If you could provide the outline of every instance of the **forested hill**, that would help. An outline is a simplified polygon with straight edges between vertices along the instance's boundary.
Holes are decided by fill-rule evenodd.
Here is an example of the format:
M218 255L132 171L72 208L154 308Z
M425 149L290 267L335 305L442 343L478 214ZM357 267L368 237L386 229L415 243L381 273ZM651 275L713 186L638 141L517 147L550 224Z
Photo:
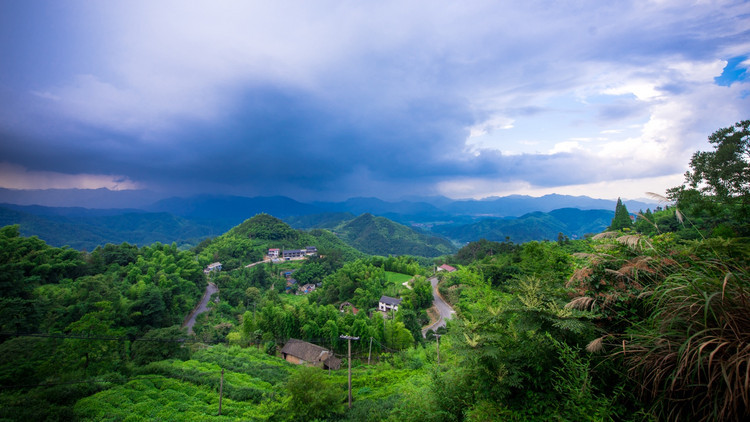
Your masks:
M606 210L583 210L572 208L563 208L546 213L540 212L533 212L514 219L487 218L468 224L436 225L432 230L436 232L461 243L474 241L482 238L495 241L503 241L507 239L516 243L522 243L535 240L556 240L560 234L573 238L581 238L586 234L594 234L603 231L611 222L614 212Z
M258 214L230 230L224 234L213 239L207 239L195 248L198 261L203 265L217 261L222 262L224 269L234 269L255 262L261 261L269 248L290 249L303 249L307 246L314 246L323 254L335 251L347 260L355 259L364 256L361 252L350 246L327 230L313 230L307 231L295 230L278 218L265 214Z
M93 210L78 208L23 207L6 205L0 207L0 226L18 225L21 234L25 236L37 236L52 246L68 246L80 250L92 250L107 243L118 244L124 242L139 245L148 245L157 242L170 244L174 242L181 247L195 245L204 238L220 234L228 228L221 225L200 223L167 213L150 213L134 210Z
M432 257L452 253L456 250L449 240L435 236L417 232L410 228L382 217L378 217L365 213L352 220L346 221L336 226L333 230L339 237L357 249L369 254L380 255L410 255Z

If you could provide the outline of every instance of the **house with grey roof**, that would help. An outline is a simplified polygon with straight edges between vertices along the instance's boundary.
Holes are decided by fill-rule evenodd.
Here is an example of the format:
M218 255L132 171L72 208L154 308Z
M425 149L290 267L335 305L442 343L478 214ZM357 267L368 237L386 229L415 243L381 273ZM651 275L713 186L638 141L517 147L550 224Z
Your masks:
M340 369L341 364L341 360L335 357L333 352L329 350L311 343L296 339L290 339L281 350L282 357L290 363L299 364L307 364L315 366L322 366L323 369L332 369L336 370Z
M402 301L402 299L397 298L393 298L388 296L382 295L379 301L378 310L382 312L397 311L399 306Z

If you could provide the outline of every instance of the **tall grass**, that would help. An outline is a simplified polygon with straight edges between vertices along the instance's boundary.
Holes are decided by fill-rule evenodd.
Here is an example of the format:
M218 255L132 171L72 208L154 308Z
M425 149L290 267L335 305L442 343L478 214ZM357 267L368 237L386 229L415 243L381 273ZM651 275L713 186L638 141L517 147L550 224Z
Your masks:
M654 402L653 410L662 420L720 421L741 421L750 418L750 276L747 266L742 261L700 260L684 270L669 276L664 283L657 285L649 299L652 309L651 317L632 328L617 354L622 355L631 376L639 383L642 396Z

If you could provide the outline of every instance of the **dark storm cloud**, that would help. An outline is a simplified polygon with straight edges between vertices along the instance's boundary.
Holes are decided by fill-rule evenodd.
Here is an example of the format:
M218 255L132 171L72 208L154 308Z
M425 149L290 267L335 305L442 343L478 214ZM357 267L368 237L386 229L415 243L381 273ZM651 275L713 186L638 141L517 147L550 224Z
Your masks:
M717 116L737 114L747 103L736 99L713 113L699 113L701 107L712 108L701 85L719 59L715 50L736 46L744 33L743 2L683 9L680 4L631 2L602 5L598 2L550 6L545 2L512 3L480 2L471 5L387 2L364 6L332 1L318 5L229 2L220 4L129 2L100 5L77 1L63 11L44 1L23 7L3 5L2 54L16 59L0 70L0 114L1 160L30 171L113 176L111 181L129 180L149 188L182 194L212 192L253 195L280 194L306 198L439 193L439 184L453 180L518 181L543 188L631 177L654 177L673 171L674 151L685 147L654 148L654 144L677 145L682 136L716 124ZM646 160L629 157L629 146L582 143L562 149L556 146L580 135L567 132L584 121L595 134L613 124L640 124L640 137L615 139L611 142L645 144L653 150ZM618 92L579 112L580 103L608 91ZM674 102L682 102L698 119L675 112ZM473 146L472 136L492 135L492 142ZM637 96L643 86L666 97ZM683 132L672 128L690 122ZM523 145L539 145L532 153Z

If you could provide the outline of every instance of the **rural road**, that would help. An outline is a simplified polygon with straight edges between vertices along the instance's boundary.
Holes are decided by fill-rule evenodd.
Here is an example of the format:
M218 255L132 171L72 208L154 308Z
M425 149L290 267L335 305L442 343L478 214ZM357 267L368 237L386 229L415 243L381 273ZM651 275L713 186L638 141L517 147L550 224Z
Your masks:
M209 301L211 297L214 293L218 292L218 287L212 282L208 282L205 292L199 304L189 315L183 326L188 328L188 333L193 335L193 327L195 323L197 316L207 311L207 306Z
M432 286L433 296L433 302L439 313L440 317L436 322L422 329L422 333L423 337L426 336L427 331L431 330L435 330L440 327L444 327L446 324L446 320L450 320L455 312L443 299L440 295L437 288L438 280L433 276L430 280Z
M271 258L267 259L249 264L244 267L249 268L255 266L259 264L271 262Z

